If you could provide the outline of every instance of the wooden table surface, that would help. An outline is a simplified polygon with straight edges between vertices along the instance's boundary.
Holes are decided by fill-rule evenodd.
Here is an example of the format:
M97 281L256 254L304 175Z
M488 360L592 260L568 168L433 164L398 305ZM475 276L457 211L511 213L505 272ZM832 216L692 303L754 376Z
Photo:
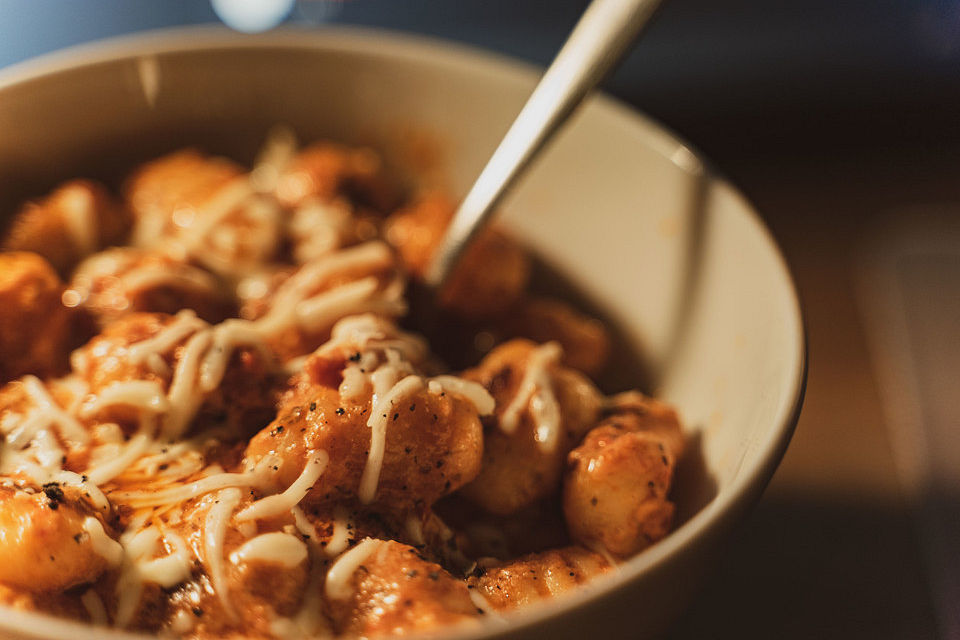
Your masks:
M844 161L824 160L740 165L733 176L763 212L793 269L804 307L809 339L809 377L805 404L794 439L762 502L733 540L714 577L674 632L672 638L890 638L917 639L949 637L938 627L930 583L919 541L915 504L899 480L855 287L854 271L860 246L884 213L915 205L960 203L956 159L917 152L916 156L883 154Z

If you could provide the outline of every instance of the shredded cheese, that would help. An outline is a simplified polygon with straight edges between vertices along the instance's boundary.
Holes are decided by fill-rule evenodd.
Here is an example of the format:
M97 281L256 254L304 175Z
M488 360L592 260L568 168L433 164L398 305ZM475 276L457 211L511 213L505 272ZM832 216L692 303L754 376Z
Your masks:
M471 601L478 610L485 614L492 615L496 617L500 617L499 614L483 595L473 586L469 584L468 591Z
M59 209L66 227L79 255L83 256L91 253L96 250L98 242L98 223L93 195L84 187L75 186L62 194L61 202L63 206Z
M162 557L140 562L137 568L139 575L144 582L156 583L165 588L170 588L188 579L191 575L190 566L190 553L184 540L178 534L167 531L163 537L174 548L171 553Z
M262 486L268 482L267 474L270 466L276 463L277 459L271 456L266 456L258 462L257 467L252 471L244 473L215 473L190 483L155 491L116 491L111 493L111 497L135 507L159 506L172 503L177 503L215 491L227 488Z
M161 435L166 438L173 439L183 434L202 402L203 397L199 390L198 378L201 361L212 342L213 337L210 332L204 331L195 334L186 344L175 369L168 396L171 408L165 416L161 430Z
M145 453L152 442L152 433L139 433L133 437L120 454L108 461L92 467L85 473L90 481L97 485L102 485L119 475Z
M183 310L177 313L173 321L152 337L129 346L127 358L133 365L143 362L151 355L162 355L167 353L187 337L208 326L208 324L197 317L193 310Z
M211 345L200 364L199 384L201 389L206 392L216 389L221 383L231 356L234 350L242 346L250 346L258 350L262 358L269 364L273 358L263 342L261 334L252 323L244 320L230 319L212 328L212 334Z
M250 520L267 518L279 515L294 508L307 494L323 473L329 461L329 455L324 451L320 450L309 453L303 470L297 479L282 493L266 497L256 501L237 514L234 518L239 522Z
M82 444L89 442L89 435L85 428L71 415L62 409L50 396L42 382L34 375L23 376L21 380L24 389L35 405L34 414L38 416L35 419L45 424L51 424L57 427L63 438Z
M335 557L347 550L350 542L350 533L352 526L347 509L341 506L337 506L334 510L334 518L331 535L324 550L328 556Z
M347 552L342 553L329 569L326 577L325 590L328 599L337 601L350 599L352 592L350 585L350 580L359 567L375 552L379 549L383 541L370 538L366 538Z
M559 405L554 392L549 367L558 362L562 355L562 350L556 342L550 342L536 348L529 356L523 378L516 394L500 416L499 424L502 431L508 434L514 433L519 425L520 413L529 406L535 425L534 438L543 451L554 451L558 445L561 422Z
M254 537L246 542L230 554L230 561L237 565L248 562L261 562L279 565L288 568L294 567L305 561L309 555L306 545L298 538L287 533L279 532L271 532Z
M424 384L423 379L418 376L412 375L404 378L398 382L385 394L380 398L374 398L372 405L370 417L367 422L367 426L371 429L371 440L368 457L362 474L358 492L358 498L362 504L370 504L375 498L385 451L387 425L393 405L423 388Z
M462 396L472 403L480 416L491 415L495 410L495 400L483 386L478 383L453 376L442 375L431 378L428 383L428 390L435 395L444 392L454 393Z
M159 382L144 380L114 382L101 389L98 394L92 396L92 400L84 404L79 413L82 418L92 418L105 408L120 405L125 405L153 413L164 413L170 410L170 404Z
M378 240L336 252L304 265L277 289L266 315L256 321L257 328L266 335L275 335L298 325L300 321L308 322L312 329L317 330L318 323L337 319L330 307L336 307L342 315L365 311L365 307L353 310L348 305L365 303L378 289L369 290L369 285L365 285L366 297L359 297L358 285L352 284L346 291L336 295L322 288L335 276L350 273L369 273L390 268L393 263L393 256L388 246Z
M218 498L211 507L206 517L204 527L204 554L207 568L211 581L225 611L233 619L237 618L236 613L228 596L225 573L223 564L224 554L224 544L227 526L234 510L241 500L241 495L239 490L234 487L220 491Z
M81 595L81 602L86 610L90 619L91 624L100 626L104 626L108 624L109 620L107 612L102 600L95 590L90 588Z
M107 535L100 520L89 515L83 522L83 528L86 533L95 552L106 560L110 566L118 566L123 559L124 551L121 544Z

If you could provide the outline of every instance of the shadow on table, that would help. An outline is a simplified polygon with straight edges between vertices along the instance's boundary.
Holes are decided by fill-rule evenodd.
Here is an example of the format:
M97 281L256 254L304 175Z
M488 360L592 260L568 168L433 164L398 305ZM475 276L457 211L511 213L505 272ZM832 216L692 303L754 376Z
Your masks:
M888 639L921 640L940 637L918 540L915 516L907 509L838 502L828 503L801 496L770 495L763 501L728 546L728 551L707 585L668 639L677 640L716 638L825 639Z

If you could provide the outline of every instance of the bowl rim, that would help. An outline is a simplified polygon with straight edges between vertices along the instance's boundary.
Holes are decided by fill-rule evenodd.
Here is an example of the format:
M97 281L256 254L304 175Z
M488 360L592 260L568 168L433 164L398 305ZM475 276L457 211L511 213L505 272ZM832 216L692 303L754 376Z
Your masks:
M758 453L752 466L739 471L728 487L660 542L620 565L617 571L560 598L534 604L509 615L509 624L487 623L478 628L448 629L447 638L494 638L534 627L560 614L568 614L599 601L680 555L701 537L722 532L759 499L783 457L799 419L806 388L808 365L807 330L795 282L781 249L751 200L698 149L666 126L609 94L598 91L588 100L592 108L608 112L626 126L642 128L653 149L686 172L703 171L717 186L725 186L740 202L751 224L772 252L776 269L788 288L789 300L796 328L790 383L792 397L777 408L774 424L756 446ZM244 49L328 50L402 59L424 65L442 66L479 72L505 80L530 82L531 88L544 69L540 66L499 53L447 39L398 31L336 24L310 27L286 26L262 34L241 34L222 26L200 25L163 28L97 40L54 51L0 69L0 98L4 91L42 78L101 64L150 55L203 53L219 50ZM142 638L146 636L29 611L20 611L0 605L0 626L25 637L122 638Z

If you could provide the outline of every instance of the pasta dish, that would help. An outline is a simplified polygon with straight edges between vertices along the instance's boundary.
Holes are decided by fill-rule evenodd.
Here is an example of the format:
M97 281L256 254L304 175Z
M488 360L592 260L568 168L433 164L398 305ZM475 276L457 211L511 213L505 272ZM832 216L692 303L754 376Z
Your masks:
M604 573L668 535L675 515L669 492L685 440L674 409L634 390L605 396L595 384L612 346L606 327L566 302L529 293L530 256L501 230L487 230L469 251L440 298L441 326L424 337L411 319L409 285L421 278L455 208L443 192L406 187L375 152L323 141L299 147L288 130L273 133L252 168L187 148L135 167L117 194L95 181L74 179L16 211L3 238L0 271L0 603L100 625L185 638L313 638L385 636L480 624L536 601L557 596Z

